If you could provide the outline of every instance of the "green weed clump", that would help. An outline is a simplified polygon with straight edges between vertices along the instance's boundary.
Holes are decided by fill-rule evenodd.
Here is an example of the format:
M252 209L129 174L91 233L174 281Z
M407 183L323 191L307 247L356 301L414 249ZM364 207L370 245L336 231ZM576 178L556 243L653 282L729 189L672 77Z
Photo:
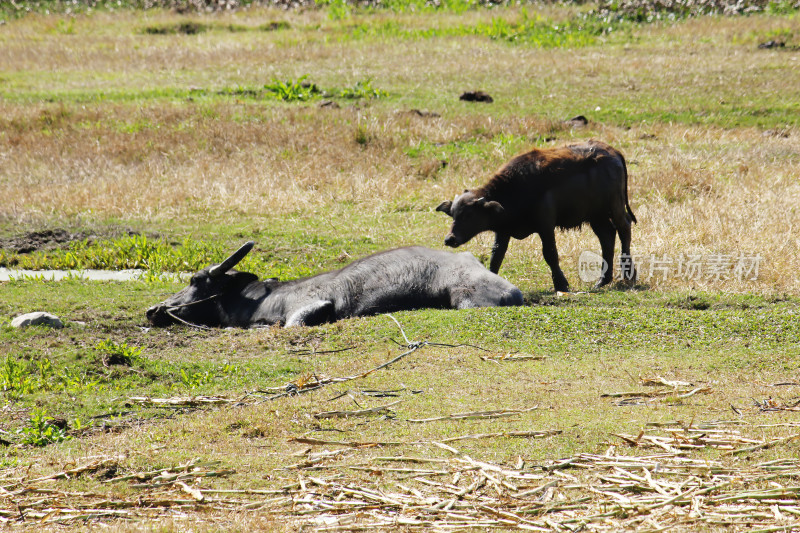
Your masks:
M371 79L359 80L352 87L321 89L317 84L307 81L308 76L304 75L297 79L282 80L274 79L260 88L246 87L241 86L233 88L228 88L218 91L218 95L242 97L257 99L274 99L286 102L306 101L321 98L366 99L384 98L388 93L373 86Z
M72 368L63 367L59 369L54 366L50 359L46 358L35 360L18 359L12 355L8 355L0 367L0 392L11 400L18 400L26 396L43 392L67 393L96 392L104 389L99 380L88 373L84 369L76 367Z
M203 372L186 372L186 370L182 369L180 371L180 380L181 384L189 389L195 389L213 382L214 381L214 377L211 372L207 371Z
M36 374L32 374L29 370L28 365L20 362L15 358L7 355L4 362L0 368L0 391L10 396L15 396L32 393L40 387L36 378Z
M267 94L271 94L274 98L285 101L306 101L322 93L317 85L306 81L307 76L303 76L296 80L283 81L275 79L263 87Z
M336 89L328 93L328 96L346 99L371 99L382 98L388 96L388 92L373 86L371 79L357 81L352 87L340 89Z
M100 351L105 355L103 361L106 366L110 364L119 364L131 366L135 363L140 361L140 357L143 351L141 347L130 346L126 343L117 343L109 339L105 339L97 344L96 349Z
M20 444L38 447L42 447L49 444L61 442L73 438L67 434L66 428L60 427L54 424L54 418L47 415L45 411L41 409L35 409L32 413L26 426L20 428L17 432L21 437Z

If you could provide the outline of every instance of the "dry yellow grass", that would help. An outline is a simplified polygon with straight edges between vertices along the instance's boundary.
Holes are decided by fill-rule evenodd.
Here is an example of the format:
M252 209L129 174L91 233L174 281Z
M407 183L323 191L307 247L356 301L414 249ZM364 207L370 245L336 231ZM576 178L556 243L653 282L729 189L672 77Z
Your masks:
M138 110L123 106L88 112L70 109L59 119L62 108L53 105L24 111L6 105L7 124L18 125L7 129L0 195L7 200L1 214L9 223L56 215L131 218L157 221L272 216L313 217L315 213L346 206L344 216L351 219L355 233L373 227L369 235L380 240L380 228L373 225L386 212L404 205L426 212L464 188L482 183L500 163L514 154L505 146L490 147L484 156L450 155L447 168L439 169L435 155L411 159L403 152L422 141L444 144L473 139L477 130L487 141L503 133L530 138L553 131L553 124L545 120L482 117L422 118L395 110L367 109L267 108L221 104L201 111L189 105L167 105ZM640 223L634 227L634 253L641 258L640 278L656 288L722 288L739 291L798 292L800 204L800 140L795 136L766 136L757 129L724 130L710 127L656 125L631 128L599 127L591 133L622 149L629 162L631 203ZM704 261L719 253L731 259L762 257L756 280L716 282L702 274L697 280L671 275L665 280L652 260L671 261L676 269L680 257L702 256ZM583 249L599 250L594 234L587 231L561 233L558 244L573 283L577 282L574 263ZM418 232L428 245L438 245L448 222L432 213L423 217ZM510 255L519 263L540 261L538 238L513 243ZM574 132L557 127L555 144L568 142ZM363 146L356 141L357 129L364 128L372 140ZM470 247L474 252L486 253L488 236ZM58 123L45 134L39 126L45 117ZM119 130L127 125L145 124L133 134ZM235 113L245 113L252 118L242 123L233 119Z

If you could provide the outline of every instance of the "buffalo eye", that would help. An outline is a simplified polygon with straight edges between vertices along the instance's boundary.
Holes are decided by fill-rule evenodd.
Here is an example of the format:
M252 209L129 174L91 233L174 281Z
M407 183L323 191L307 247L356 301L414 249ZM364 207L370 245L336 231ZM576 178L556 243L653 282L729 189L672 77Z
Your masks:
M208 285L210 278L205 271L199 271L192 276L190 280L190 285L197 287L204 287Z

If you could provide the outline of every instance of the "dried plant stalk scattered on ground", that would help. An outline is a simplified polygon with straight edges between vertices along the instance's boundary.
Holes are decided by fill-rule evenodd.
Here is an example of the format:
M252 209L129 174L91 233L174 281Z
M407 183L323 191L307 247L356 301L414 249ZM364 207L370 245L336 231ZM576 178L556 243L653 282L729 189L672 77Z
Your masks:
M661 428L668 436L622 436L626 442L660 448L656 455L623 455L614 445L603 455L585 453L540 465L526 466L521 459L513 466L475 459L444 443L392 443L392 448L414 450L411 454L375 455L387 445L368 442L327 449L336 442L299 438L294 441L312 446L301 453L302 461L274 472L287 483L279 489L217 488L215 482L236 473L219 464L195 461L154 471L126 472L126 456L88 458L72 468L31 480L20 467L0 470L0 522L8 525L92 523L167 518L193 523L201 513L225 511L213 520L220 525L265 513L293 527L313 527L317 531L376 530L397 527L416 530L462 531L477 528L519 528L536 531L574 530L609 531L669 528L678 531L723 527L733 531L789 531L800 526L800 486L795 482L800 474L800 460L784 459L751 464L698 458L697 454L711 448L751 451L760 446L786 445L800 437L797 433L771 442L742 436L742 424L730 429L718 426ZM106 488L80 492L59 486L60 482L82 476L99 477ZM515 436L519 438L547 438L548 431ZM509 438L515 435L493 434L481 438ZM121 484L129 488L125 491L107 491ZM424 449L446 453L425 454ZM313 446L327 446L315 452Z

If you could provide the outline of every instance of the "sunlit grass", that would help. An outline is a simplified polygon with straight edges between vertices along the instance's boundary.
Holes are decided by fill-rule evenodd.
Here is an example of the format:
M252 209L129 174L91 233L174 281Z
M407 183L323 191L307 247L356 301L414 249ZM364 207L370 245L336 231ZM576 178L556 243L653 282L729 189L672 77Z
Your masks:
M36 14L6 21L0 34L0 231L3 239L54 226L93 236L28 253L0 249L0 265L30 268L146 268L152 275L128 284L28 279L0 284L0 394L4 451L0 467L24 467L27 480L91 456L125 454L124 469L155 470L194 459L217 460L237 473L228 480L203 480L203 487L278 489L307 474L285 469L302 449L288 439L304 435L342 441L434 440L470 434L537 429L561 430L559 435L537 440L502 438L459 442L458 449L481 460L534 465L580 453L605 453L612 447L635 454L612 434L640 432L651 422L687 424L735 418L752 437L782 436L778 423L797 424L793 411L762 412L755 402L794 398L798 365L800 149L796 111L800 80L793 50L800 32L795 12L776 5L770 14L734 18L706 17L642 24L625 21L611 30L579 23L592 6L537 5L475 9L471 2L454 0L437 10L417 2L391 2L386 9L359 9L341 2L303 11L259 9L213 15L101 10L69 16ZM144 310L185 286L156 274L194 271L221 260L247 240L257 246L237 268L287 280L337 268L369 253L412 243L442 248L449 220L433 208L466 188L481 185L506 160L530 146L554 146L589 138L603 139L623 151L628 162L630 203L639 221L632 235L640 282L632 289L594 290L577 277L580 251L600 249L590 229L557 234L562 265L577 294L555 295L537 236L512 243L500 274L522 288L527 305L511 309L409 311L388 316L353 319L313 328L203 331L186 327L150 328ZM403 332L411 340L462 346L426 346L386 369L315 392L266 401L269 389L318 377L350 376L376 367L406 350ZM669 396L627 406L602 394L640 389L643 378L679 379L710 390L687 398ZM394 415L317 421L314 412L382 405L362 391L398 391ZM221 395L235 403L221 408L158 408L135 402L132 397L166 398ZM484 409L516 409L540 407L512 418L411 424L406 420ZM38 309L54 312L67 324L63 330L9 328L13 316ZM103 494L138 490L85 476L53 483L54 490ZM223 519L208 510L214 524L240 530L281 529L258 510ZM759 256L758 271L713 273L713 264ZM792 448L781 446L736 460L737 467L788 455ZM463 247L486 262L493 240L485 233ZM489 91L494 104L471 104L457 99L464 90ZM407 446L397 453L445 455L443 450ZM502 361L485 355L530 354L536 360ZM785 39L788 49L757 49L768 39ZM389 452L376 446L359 452L358 460ZM704 271L679 270L699 256ZM590 120L583 129L567 121L578 114ZM719 450L703 450L693 455L718 460Z
M137 110L125 105L85 109L67 104L40 105L29 109L6 105L5 140L11 147L0 189L7 200L2 215L9 224L31 217L46 220L50 213L99 220L110 217L135 221L137 227L171 234L178 240L208 241L220 258L248 239L259 244L257 273L282 277L314 273L387 247L412 244L440 246L448 221L432 208L464 189L482 184L503 162L531 145L550 146L592 137L601 138L621 149L629 162L629 198L640 222L634 228L633 251L643 264L639 279L650 288L724 288L731 291L796 291L799 242L788 229L796 225L800 158L793 129L725 129L696 125L639 123L629 129L592 121L587 129L574 129L564 122L534 117L506 117L481 114L430 116L378 107L335 109L293 104L275 108L247 102L162 104ZM690 278L653 270L654 260L670 260L676 271L681 257L726 256L728 261L760 257L759 271L738 279L731 267L722 280L706 274ZM536 237L513 242L503 273L524 288L544 288L549 284ZM559 233L558 241L568 279L579 288L575 263L582 250L600 250L595 236L589 230ZM66 252L15 259L35 268L102 263L70 258ZM153 256L157 268L192 272L212 257L183 263L166 248ZM481 236L465 248L485 259L491 243ZM143 265L134 253L105 262L108 266ZM302 263L285 255L302 249Z

